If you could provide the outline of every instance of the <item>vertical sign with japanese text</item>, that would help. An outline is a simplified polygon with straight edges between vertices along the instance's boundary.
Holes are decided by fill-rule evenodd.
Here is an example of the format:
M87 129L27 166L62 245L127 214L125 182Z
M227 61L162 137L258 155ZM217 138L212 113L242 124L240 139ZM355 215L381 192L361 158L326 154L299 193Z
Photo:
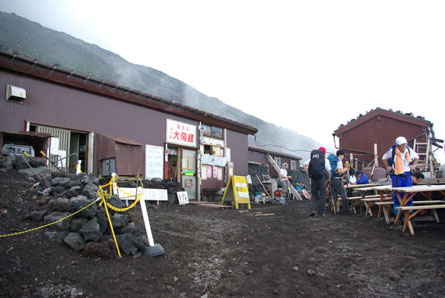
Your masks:
M181 145L189 147L196 147L197 130L197 126L169 119L167 119L167 126L166 137L167 143Z
M164 178L164 149L162 146L158 146L146 145L145 154L145 179L149 180L153 178Z

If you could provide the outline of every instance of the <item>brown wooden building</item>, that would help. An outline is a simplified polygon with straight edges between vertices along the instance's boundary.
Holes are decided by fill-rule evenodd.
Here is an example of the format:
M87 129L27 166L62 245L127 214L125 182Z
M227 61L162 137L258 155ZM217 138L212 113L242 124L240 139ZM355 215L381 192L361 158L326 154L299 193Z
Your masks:
M345 125L341 125L338 129L334 131L333 135L338 137L339 142L336 146L342 149L347 153L347 158L350 152L366 165L374 160L374 144L377 144L377 152L379 165L382 166L381 156L395 143L395 139L399 136L403 136L408 140L408 144L413 147L414 140L425 143L428 135L432 133L432 123L426 120L422 117L416 117L409 113L405 114L399 111L395 112L379 108L373 110L352 120Z
M189 194L190 199L199 198L199 190L223 186L229 170L228 166L233 167L233 175L248 175L248 136L258 132L253 127L201 111L184 105L112 83L80 74L73 71L46 64L21 56L17 56L5 51L0 51L0 93L3 97L0 101L0 149L5 144L17 141L17 136L33 133L44 137L46 143L36 148L36 154L43 149L50 157L64 158L67 171L73 171L80 160L83 172L106 176L115 171L119 175L133 176L139 172L145 178L171 178L180 181Z
M249 154L248 157L249 163L256 164L269 167L269 176L278 176L279 174L271 167L269 162L267 158L267 153L271 156L280 168L283 163L287 163L289 166L289 170L300 170L300 162L302 158L297 156L292 155L268 150L257 147L249 146L248 150Z

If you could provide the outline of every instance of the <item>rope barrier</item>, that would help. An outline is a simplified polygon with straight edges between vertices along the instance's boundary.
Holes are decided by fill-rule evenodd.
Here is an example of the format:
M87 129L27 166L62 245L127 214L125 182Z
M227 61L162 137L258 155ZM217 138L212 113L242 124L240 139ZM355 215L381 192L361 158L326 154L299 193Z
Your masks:
M111 177L110 182L102 186L99 186L98 193L100 197L107 206L109 208L117 212L125 212L135 207L139 202L143 195L142 191L138 196L137 193L134 195L126 192L119 187L117 186L116 177ZM132 204L125 208L118 208L114 206L105 200L105 199L109 199L112 197L113 191L113 185L120 192L128 196L124 198L134 197L136 199L135 200ZM139 177L136 178L132 178L127 180L126 182L131 181L135 181L141 182L142 186L142 182ZM110 190L109 193L108 193L102 189L108 188L108 186ZM136 190L137 192L137 187Z
M69 215L56 221L50 223L45 225L27 230L19 232L2 235L0 235L0 238L8 237L13 236L19 235L34 231L47 227L62 221L88 208L98 201L99 201L100 198L97 199L88 205Z
M116 247L117 253L121 259L121 256L119 248L112 224L108 209L109 208L117 212L124 212L129 210L136 206L142 198L143 192L137 196L137 186L135 195L126 192L117 186L117 177L113 176L110 180L110 182L104 185L100 185L97 191L99 197L93 202L63 218L45 225L38 227L19 232L11 233L3 235L0 235L0 238L2 238L19 235L38 230L53 225L77 214L88 208L97 202L102 201L98 204L100 205L104 204L110 227ZM134 197L135 201L129 206L125 208L118 208L114 206L105 200L110 199L113 195L113 187L116 187L117 190L121 192L129 197ZM134 181L140 182L142 186L143 185L141 180L139 176L136 178L130 178L125 182ZM105 190L108 186L109 192Z
M71 217L79 213L88 208L100 200L106 203L109 208L117 212L125 212L133 208L139 202L143 195L143 193L137 195L130 194L124 191L119 187L117 186L115 176L110 181L110 182L103 186L99 186L98 195L99 193L99 198L82 208L76 211L65 217L53 222L41 226L26 230L18 232L1 235L0 234L0 238L4 238L7 237L20 235L31 232L36 231L48 227ZM108 199L112 197L112 188L113 184L119 191L123 193L129 197L136 197L135 202L129 206L125 208L118 208L112 205L104 199ZM125 182L134 181L141 181L139 177L137 178L130 178ZM108 193L101 189L110 186L111 191Z
M128 193L124 191L117 186L117 176L112 176L109 183L99 186L98 193L101 200L104 205L108 220L112 234L116 247L117 252L119 257L121 258L120 250L117 241L114 231L109 213L108 208L118 212L124 212L133 208L140 200L144 192L137 196L137 186L136 189L136 194L134 195ZM113 194L113 187L116 187L117 190L119 190L126 195L130 197L135 197L135 202L126 208L118 208L114 206L105 200L111 198ZM139 177L127 180L129 181L133 181L135 180L142 183ZM106 189L108 187L110 192L108 193L102 189Z

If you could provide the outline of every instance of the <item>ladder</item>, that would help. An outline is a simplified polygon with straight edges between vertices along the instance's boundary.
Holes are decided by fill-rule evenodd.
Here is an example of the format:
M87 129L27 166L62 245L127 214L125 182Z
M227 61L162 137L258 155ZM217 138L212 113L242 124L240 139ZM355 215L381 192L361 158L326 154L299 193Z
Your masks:
M434 177L434 168L431 149L431 139L427 137L426 136L427 141L425 142L418 142L417 139L414 139L413 148L415 152L419 155L419 160L417 164L417 167L423 172L429 172L431 176L429 177Z
M293 197L294 198L295 198L302 201L303 200L297 191L290 182L289 184L288 182L288 187L289 193L291 193ZM267 153L267 158L269 162L277 173L280 173L280 168L276 163L274 159L268 154Z

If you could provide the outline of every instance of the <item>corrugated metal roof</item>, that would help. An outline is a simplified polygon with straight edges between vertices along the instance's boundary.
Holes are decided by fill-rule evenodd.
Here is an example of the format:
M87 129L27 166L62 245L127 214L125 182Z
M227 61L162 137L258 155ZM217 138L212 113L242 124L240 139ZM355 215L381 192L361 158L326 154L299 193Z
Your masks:
M73 71L47 64L41 62L27 57L16 55L4 50L0 50L0 67L55 82L117 99L161 111L199 121L209 124L219 126L243 133L252 135L259 131L254 127L199 110L182 104L123 86L95 78L90 77Z
M0 133L7 135L11 135L16 136L34 138L39 138L46 139L51 137L51 134L47 133L32 132L20 131L19 133L3 131L0 131Z
M338 136L350 130L371 119L380 115L395 119L401 121L406 122L420 126L424 127L428 127L432 125L431 121L426 120L422 117L418 116L419 117L414 117L412 113L403 113L399 111L395 112L388 110L383 109L379 107L375 109L368 112L364 115L360 115L356 118L349 121L346 125L342 124L338 129L334 131L334 134Z
M262 153L268 153L272 155L276 155L286 157L293 159L299 160L303 159L301 157L284 153L272 151L257 147L251 146L249 146L248 149L254 151L256 151Z
M138 146L142 146L142 144L130 139L126 138L127 137L118 136L114 136L102 134L101 135L105 137L113 140L117 142L126 144Z

